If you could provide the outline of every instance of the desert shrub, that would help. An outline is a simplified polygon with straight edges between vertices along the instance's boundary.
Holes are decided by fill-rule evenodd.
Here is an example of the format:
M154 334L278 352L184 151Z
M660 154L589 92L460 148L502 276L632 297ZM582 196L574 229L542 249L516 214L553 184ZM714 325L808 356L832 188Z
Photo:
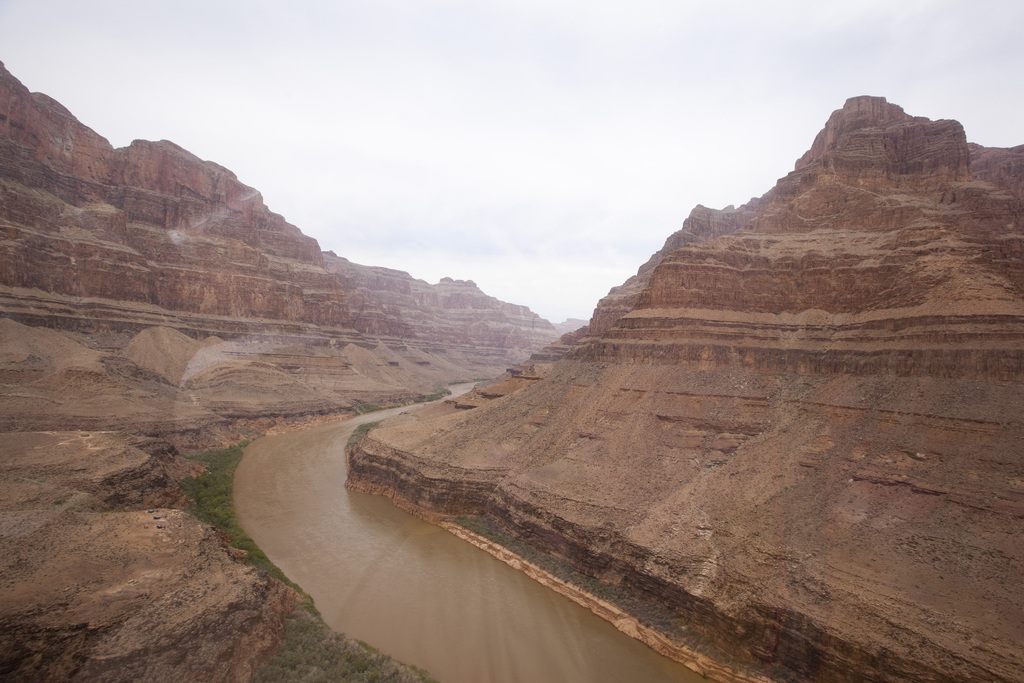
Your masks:
M264 667L255 673L253 683L350 681L354 683L430 683L434 680L422 669L401 664L392 658L361 642L341 636L330 629L311 608L300 606L286 619L285 638L276 656Z
M207 467L207 471L199 476L185 479L180 482L181 488L192 501L186 510L202 521L222 531L227 535L231 546L245 551L245 562L268 572L273 576L294 588L298 589L241 528L236 517L233 505L233 478L235 470L242 457L243 448L248 443L244 441L227 448L210 450L190 456Z

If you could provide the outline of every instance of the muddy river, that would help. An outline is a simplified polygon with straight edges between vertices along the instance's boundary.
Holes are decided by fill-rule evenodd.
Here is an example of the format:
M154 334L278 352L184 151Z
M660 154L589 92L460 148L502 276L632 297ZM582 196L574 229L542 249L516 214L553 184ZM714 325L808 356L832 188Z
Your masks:
M250 444L236 473L233 493L240 523L275 564L312 595L327 624L405 662L425 668L442 683L678 682L703 680L699 676L623 634L575 603L545 588L473 546L398 509L384 498L350 492L343 487L346 476L344 446L355 426L406 410L402 407L288 434L261 437Z

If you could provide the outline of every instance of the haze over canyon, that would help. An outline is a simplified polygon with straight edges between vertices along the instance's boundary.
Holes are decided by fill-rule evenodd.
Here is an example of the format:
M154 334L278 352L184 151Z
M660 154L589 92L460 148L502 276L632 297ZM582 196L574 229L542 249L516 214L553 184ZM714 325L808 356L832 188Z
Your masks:
M832 114L790 173L758 199L719 210L698 206L635 276L610 291L581 330L560 330L525 307L496 300L469 281L446 278L433 285L387 267L360 265L318 246L227 170L168 142L137 141L116 149L52 98L29 91L0 65L0 459L1 674L41 680L248 679L276 652L296 596L285 585L248 565L211 529L187 513L179 481L200 467L180 454L438 395L444 384L494 377L469 394L389 419L348 451L349 488L389 496L396 504L471 539L529 552L570 578L581 601L608 591L619 629L719 680L1024 680L1024 546L1024 146L1002 149L970 144L960 123L911 115L880 97L853 97ZM150 508L166 520L157 530Z

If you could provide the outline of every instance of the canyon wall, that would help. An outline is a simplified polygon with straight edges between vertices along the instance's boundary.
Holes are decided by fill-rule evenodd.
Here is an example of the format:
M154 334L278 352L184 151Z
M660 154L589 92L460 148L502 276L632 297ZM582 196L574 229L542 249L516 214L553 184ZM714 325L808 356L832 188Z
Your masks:
M736 668L784 680L891 681L1022 680L1024 550L1018 540L1024 513L1024 201L1019 148L992 150L969 144L959 123L913 117L881 98L861 97L834 112L796 168L760 199L719 213L699 207L691 217L720 226L710 234L674 237L619 293L620 304L603 300L591 323L591 335L566 349L564 360L520 371L497 390L485 390L431 414L406 416L369 433L350 454L350 487L382 493L426 516L478 515L506 535L638 600L670 611L674 619L651 624L687 647L717 647L718 656Z
M663 247L638 269L637 273L621 285L612 288L609 293L599 301L594 311L586 335L599 336L612 327L616 321L633 308L655 269L667 255L686 244L699 242L736 231L745 226L754 216L758 200L753 199L737 209L733 205L721 210L710 209L701 205L696 206L678 231L668 237Z
M329 252L265 206L260 194L220 165L202 160L171 142L140 141L117 150L50 97L29 91L0 65L0 315L7 323L0 339L7 376L15 380L0 397L10 408L0 416L0 429L72 429L84 424L161 436L188 448L236 440L282 423L297 423L350 412L362 405L406 401L434 393L440 384L500 374L558 336L551 324L525 308L488 297L471 283L446 279L433 286L396 271L353 264ZM84 359L72 366L49 357L56 340L26 330L43 328L58 331L75 347L66 357ZM81 398L100 394L111 409L102 414ZM163 357L173 357L181 367L169 374L152 366L166 364Z
M421 347L440 349L487 349L518 351L539 349L560 335L552 324L524 306L503 302L482 292L474 282L444 277L435 286L411 277L408 273L387 268L356 264L327 251L324 256L326 269L339 276L351 303L353 325L363 334L412 340Z
M202 160L171 142L138 141L117 150L47 95L31 93L0 64L0 430L4 435L0 458L0 677L22 680L245 680L277 650L295 594L283 584L244 564L219 533L178 509L186 502L175 480L198 473L175 452L230 444L277 428L294 427L434 395L444 383L499 374L558 336L551 325L526 309L489 298L471 283L446 280L434 286L412 280L412 297L394 299L384 280L368 284L331 267L341 261L266 206L259 193L222 166Z

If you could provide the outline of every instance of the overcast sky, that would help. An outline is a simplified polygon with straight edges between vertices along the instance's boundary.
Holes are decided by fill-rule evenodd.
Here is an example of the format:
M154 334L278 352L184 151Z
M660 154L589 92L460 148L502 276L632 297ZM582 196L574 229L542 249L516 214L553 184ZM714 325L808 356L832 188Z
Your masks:
M990 147L1024 144L1024 2L1013 0L750 1L452 0L245 1L0 0L0 61L31 90L45 92L118 147L137 139L168 139L235 172L241 181L258 189L268 205L328 249L355 262L397 268L433 283L443 276L474 280L488 294L529 307L552 321L589 317L596 300L636 271L699 203L716 209L762 195L787 173L827 119L850 95L882 95L914 115L960 120L970 140Z

